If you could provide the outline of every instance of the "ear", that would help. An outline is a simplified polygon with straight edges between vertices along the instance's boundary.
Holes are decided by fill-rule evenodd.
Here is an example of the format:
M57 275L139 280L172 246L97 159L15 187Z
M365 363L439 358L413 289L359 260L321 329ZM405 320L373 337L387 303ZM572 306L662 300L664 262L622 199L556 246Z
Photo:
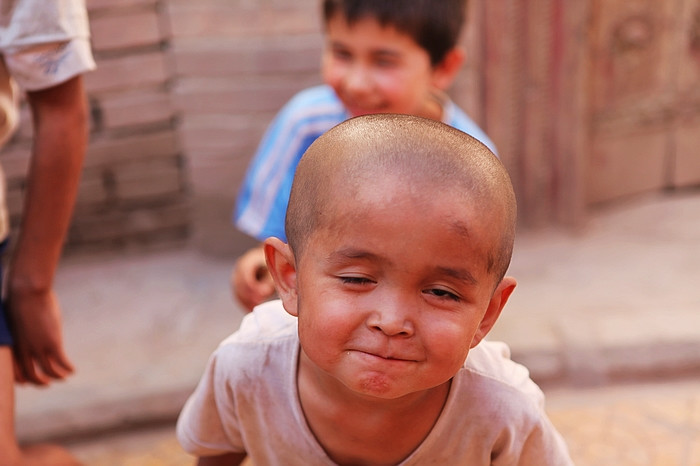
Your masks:
M293 316L298 316L298 301L295 258L292 251L288 244L275 237L271 237L264 241L263 246L267 266L275 284L276 289L286 311Z
M499 284L490 299L488 307L474 336L471 343L471 349L475 346L486 336L495 324L501 312L517 284L516 280L512 277L504 277Z
M447 52L447 53L441 62L434 66L432 80L433 86L440 90L445 91L451 86L465 60L466 53L462 47L457 46Z

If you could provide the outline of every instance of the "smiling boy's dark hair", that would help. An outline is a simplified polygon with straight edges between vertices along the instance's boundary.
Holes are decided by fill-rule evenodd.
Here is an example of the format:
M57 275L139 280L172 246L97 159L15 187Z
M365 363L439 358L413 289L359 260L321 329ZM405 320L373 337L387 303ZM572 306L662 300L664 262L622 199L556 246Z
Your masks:
M467 0L323 0L322 5L323 18L326 23L337 14L341 14L350 25L357 21L368 17L376 19L382 26L391 26L413 38L416 43L428 52L432 66L439 64L450 50L456 46L466 17Z

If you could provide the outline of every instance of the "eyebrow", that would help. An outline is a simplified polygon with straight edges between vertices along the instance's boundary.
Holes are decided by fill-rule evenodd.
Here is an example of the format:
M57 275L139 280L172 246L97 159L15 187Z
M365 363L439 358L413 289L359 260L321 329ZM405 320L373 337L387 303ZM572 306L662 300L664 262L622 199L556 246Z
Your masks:
M372 261L383 261L390 262L384 257L374 253L364 250L351 247L347 247L332 252L328 257L328 261L339 263L349 259L360 259Z
M471 285L478 285L478 280L467 269L461 268L457 268L437 266L436 271L441 274L449 276L468 283Z

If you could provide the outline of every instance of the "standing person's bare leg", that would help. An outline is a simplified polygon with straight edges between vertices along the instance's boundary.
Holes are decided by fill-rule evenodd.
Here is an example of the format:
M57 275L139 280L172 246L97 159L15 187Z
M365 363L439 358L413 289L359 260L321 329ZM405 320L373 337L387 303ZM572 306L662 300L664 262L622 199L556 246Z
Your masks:
M45 444L38 444L20 448L15 435L14 424L14 374L11 350L10 346L0 346L0 453L0 466L81 466L80 462L64 448L57 445Z
M11 350L10 346L0 346L0 450L2 454L0 461L1 466L10 465L19 465L21 457L14 430L14 380Z

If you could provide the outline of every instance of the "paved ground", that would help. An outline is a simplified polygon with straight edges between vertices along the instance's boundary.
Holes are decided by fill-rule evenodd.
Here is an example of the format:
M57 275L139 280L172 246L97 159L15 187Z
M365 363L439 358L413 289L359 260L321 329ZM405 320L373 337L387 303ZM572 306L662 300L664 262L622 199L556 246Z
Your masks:
M574 234L555 231L520 234L510 272L520 283L491 337L509 342L514 358L530 367L533 377L546 387L565 386L569 392L551 392L552 417L557 418L557 399L562 399L563 412L577 413L559 420L563 431L572 431L572 451L586 450L591 434L604 441L600 454L615 461L587 464L698 464L697 459L699 399L686 396L686 408L695 412L686 424L674 424L656 415L646 416L663 424L627 437L603 433L614 421L625 422L628 432L648 403L639 395L629 400L643 400L627 409L618 408L632 387L608 388L622 381L700 375L700 291L697 268L700 258L700 193L694 192L639 201L597 214L583 230ZM66 258L59 272L57 287L63 308L68 351L79 370L68 382L44 391L25 387L18 390L18 433L23 440L84 438L115 429L135 432L149 453L158 455L162 439L152 431L137 431L141 426L173 422L182 403L198 379L209 353L224 336L236 329L243 315L230 299L227 281L233 259L206 257L188 249L140 256L132 255ZM631 444L651 448L655 438L664 439L664 447L682 456L672 462L637 462L636 456L617 457L609 453L633 455ZM91 461L87 464L181 464L174 461L148 463L146 457L131 462L101 463ZM102 442L106 449L120 444L112 435ZM679 439L694 435L691 447L679 446ZM665 391L652 389L639 391L656 397ZM167 446L168 431L162 453L178 455ZM618 398L605 398L608 389L620 394ZM575 438L586 439L577 447ZM589 451L597 451L594 441Z
M641 384L582 389L560 389L547 391L548 411L552 420L565 438L577 466L700 466L700 379L654 384ZM89 466L191 466L194 459L181 451L174 437L173 426L165 425L143 431L105 437L69 445L72 451Z
M573 458L577 466L700 466L700 377L689 380L648 384L608 386L586 389L560 389L547 392L548 411L552 420L567 441Z

